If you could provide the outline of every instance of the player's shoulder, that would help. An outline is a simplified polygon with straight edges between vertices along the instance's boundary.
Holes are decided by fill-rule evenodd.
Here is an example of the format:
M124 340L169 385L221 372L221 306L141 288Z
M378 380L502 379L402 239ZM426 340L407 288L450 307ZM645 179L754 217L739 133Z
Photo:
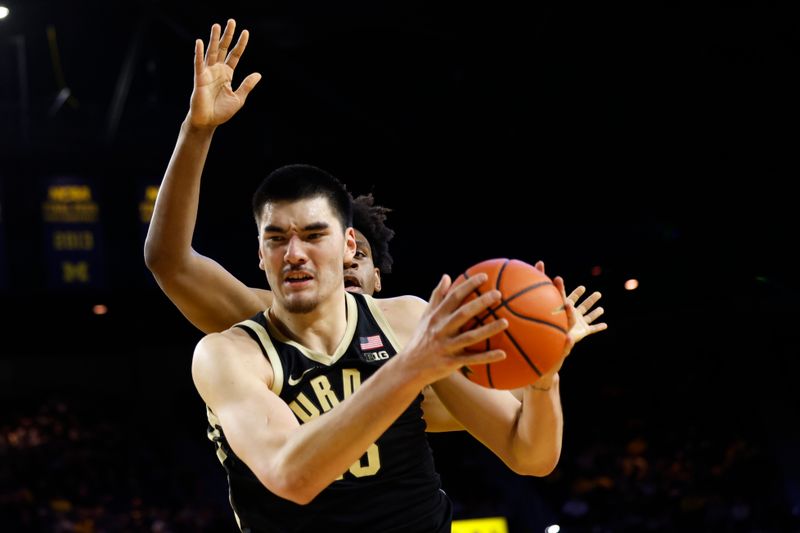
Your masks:
M213 409L237 396L238 392L252 385L256 380L269 386L273 378L272 369L256 343L242 328L233 327L222 332L206 334L198 343L195 349L192 361L192 375L195 386L206 403Z
M232 327L224 331L207 334L198 342L194 351L192 366L194 372L212 375L218 375L224 371L228 371L238 367L247 367L251 368L260 366L265 360L261 355L260 349L255 342L242 328Z
M209 333L204 335L197 344L197 348L206 351L215 351L235 347L240 344L245 343L249 340L253 342L243 329L235 326L219 332Z

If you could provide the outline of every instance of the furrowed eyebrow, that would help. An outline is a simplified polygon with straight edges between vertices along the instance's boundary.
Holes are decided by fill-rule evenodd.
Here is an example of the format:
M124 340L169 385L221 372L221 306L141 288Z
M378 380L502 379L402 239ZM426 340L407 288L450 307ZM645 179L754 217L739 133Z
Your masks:
M331 226L327 223L323 222L316 222L306 226L302 228L302 231L313 231L326 230ZM287 229L286 228L270 224L264 227L263 230L264 233L286 233Z
M315 222L304 227L302 231L316 231L328 229L330 227L328 223L322 222Z

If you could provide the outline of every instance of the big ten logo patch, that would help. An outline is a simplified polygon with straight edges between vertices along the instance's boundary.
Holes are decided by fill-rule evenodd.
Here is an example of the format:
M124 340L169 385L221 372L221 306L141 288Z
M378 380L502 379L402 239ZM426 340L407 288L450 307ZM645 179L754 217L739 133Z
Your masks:
M387 351L383 350L372 352L362 352L362 359L367 362L373 362L386 360L390 357Z

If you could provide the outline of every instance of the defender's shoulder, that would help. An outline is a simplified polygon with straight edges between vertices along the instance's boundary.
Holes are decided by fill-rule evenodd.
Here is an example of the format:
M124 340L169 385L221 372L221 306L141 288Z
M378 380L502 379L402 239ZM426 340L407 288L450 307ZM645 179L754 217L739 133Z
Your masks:
M427 306L427 302L419 297L412 295L404 295L390 298L373 298L374 302L391 321L394 316L412 316L417 317L421 316Z

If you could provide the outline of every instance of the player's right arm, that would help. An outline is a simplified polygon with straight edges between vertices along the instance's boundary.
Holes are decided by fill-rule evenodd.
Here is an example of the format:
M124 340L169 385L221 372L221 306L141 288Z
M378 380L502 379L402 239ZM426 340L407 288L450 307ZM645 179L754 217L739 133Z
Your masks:
M485 280L477 276L448 293L449 278L444 278L433 294L429 308L411 342L367 380L349 397L324 414L300 425L288 405L270 390L273 377L272 370L256 343L244 332L234 328L222 333L208 335L202 339L195 350L192 368L194 382L202 398L217 417L231 448L265 486L276 495L300 504L306 504L341 475L377 440L414 400L424 386L448 375L465 364L481 364L499 360L505 355L498 350L476 354L464 353L465 347L499 332L508 324L498 320L462 334L458 327L499 299L499 293L492 291L464 305L460 305L467 291L472 290Z
M271 292L247 287L215 261L196 252L191 245L198 210L201 176L213 135L217 126L229 120L242 106L248 94L260 79L260 75L255 73L246 77L236 91L232 91L231 82L234 69L246 46L249 35L244 30L236 44L228 53L235 30L235 21L229 20L222 36L219 25L213 25L207 52L204 57L202 40L196 41L194 87L189 112L181 127L179 137L160 188L145 244L145 262L164 292L192 323L206 333L220 331L268 306L271 301Z

